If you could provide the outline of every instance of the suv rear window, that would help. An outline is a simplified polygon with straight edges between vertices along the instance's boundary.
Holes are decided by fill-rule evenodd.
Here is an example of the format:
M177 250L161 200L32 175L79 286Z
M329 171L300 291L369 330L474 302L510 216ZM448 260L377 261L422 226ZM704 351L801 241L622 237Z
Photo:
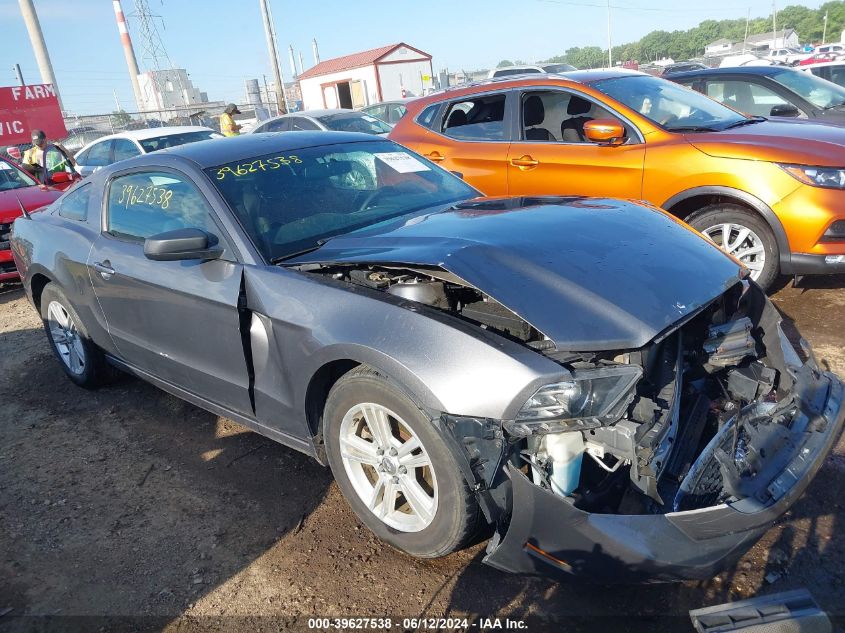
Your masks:
M506 98L504 94L495 94L476 97L451 103L443 119L441 132L449 137L464 140L481 140L494 141L505 140L504 115Z

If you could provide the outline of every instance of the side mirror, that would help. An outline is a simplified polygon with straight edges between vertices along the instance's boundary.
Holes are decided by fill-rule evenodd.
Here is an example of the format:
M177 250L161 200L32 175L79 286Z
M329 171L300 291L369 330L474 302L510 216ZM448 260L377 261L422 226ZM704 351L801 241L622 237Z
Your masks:
M67 172L59 172L51 173L49 177L53 184L61 184L71 182L73 179L73 175Z
M625 129L619 122L613 119L595 119L584 123L583 128L585 137L591 142L603 145L615 146L623 144L626 140Z
M786 103L784 104L780 104L773 106L770 112L770 116L784 117L788 117L792 118L799 117L801 113L799 109L793 104Z
M183 228L165 232L146 238L144 242L144 255L149 259L157 261L194 260L210 260L219 258L223 251L217 245L217 238L198 228Z

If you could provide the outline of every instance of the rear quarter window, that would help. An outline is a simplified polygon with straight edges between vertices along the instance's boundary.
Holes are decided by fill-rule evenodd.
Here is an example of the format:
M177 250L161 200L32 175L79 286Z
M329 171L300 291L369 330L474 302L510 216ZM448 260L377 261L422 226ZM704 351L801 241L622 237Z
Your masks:
M58 204L57 214L64 218L76 221L85 221L87 218L87 214L90 198L91 188L90 184L86 184L74 189L61 198Z
M436 116L441 104L435 104L427 107L417 116L416 121L419 125L428 129L433 129Z

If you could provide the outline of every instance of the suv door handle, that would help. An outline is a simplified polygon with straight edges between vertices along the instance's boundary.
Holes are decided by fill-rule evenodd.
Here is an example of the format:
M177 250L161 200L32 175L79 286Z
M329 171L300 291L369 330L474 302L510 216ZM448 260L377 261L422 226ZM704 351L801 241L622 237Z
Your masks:
M511 164L518 167L523 168L528 168L535 167L541 163L537 160L533 159L530 155L524 155L519 158L514 158L510 160Z
M437 152L438 151L433 151L428 154L423 155L433 162L438 162L443 161L446 157Z
M104 262L95 262L93 265L94 269L97 271L104 280L108 280L115 274L115 270L110 266L110 262L107 260Z

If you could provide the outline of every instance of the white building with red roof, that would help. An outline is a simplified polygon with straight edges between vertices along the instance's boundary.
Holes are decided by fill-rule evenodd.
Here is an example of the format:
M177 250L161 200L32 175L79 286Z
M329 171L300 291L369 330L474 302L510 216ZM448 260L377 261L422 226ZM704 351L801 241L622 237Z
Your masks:
M422 95L433 87L432 81L433 73L431 55L403 43L399 43L323 61L303 72L298 78L305 110L328 108L357 108L374 103Z

